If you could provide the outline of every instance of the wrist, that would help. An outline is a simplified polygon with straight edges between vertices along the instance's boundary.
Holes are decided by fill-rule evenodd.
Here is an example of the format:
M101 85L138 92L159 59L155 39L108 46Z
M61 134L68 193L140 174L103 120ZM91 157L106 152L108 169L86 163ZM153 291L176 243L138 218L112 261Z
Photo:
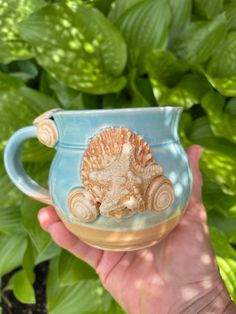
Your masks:
M223 282L223 281L219 280L221 281L213 288L207 292L206 292L201 295L195 300L186 308L181 311L181 313L188 313L211 314L236 314L236 307L229 295Z

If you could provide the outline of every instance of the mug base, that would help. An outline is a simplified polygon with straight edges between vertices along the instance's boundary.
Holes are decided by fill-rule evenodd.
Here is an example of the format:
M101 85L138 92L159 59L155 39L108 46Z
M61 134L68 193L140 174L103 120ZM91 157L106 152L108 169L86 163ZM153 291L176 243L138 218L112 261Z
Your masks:
M116 231L102 230L96 229L82 225L69 223L65 221L61 215L59 215L67 229L75 235L81 240L86 243L96 248L104 250L113 251L132 251L142 249L154 245L160 241L168 234L172 231L181 219L182 215L179 215L164 222L155 226L140 230L130 231Z

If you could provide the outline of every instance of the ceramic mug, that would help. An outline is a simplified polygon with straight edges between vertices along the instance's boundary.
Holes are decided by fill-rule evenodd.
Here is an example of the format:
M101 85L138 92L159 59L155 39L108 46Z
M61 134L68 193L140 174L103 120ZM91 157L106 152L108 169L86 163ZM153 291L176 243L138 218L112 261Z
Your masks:
M150 107L146 108L65 111L61 109L54 109L43 114L34 120L33 125L18 130L10 139L7 144L4 155L5 167L9 176L15 185L23 192L29 196L41 202L53 205L61 219L67 228L85 242L95 247L104 249L121 251L138 249L155 244L170 232L178 223L187 205L191 193L192 177L187 156L179 140L178 133L178 126L182 108L178 107ZM53 147L57 151L51 164L48 183L49 191L40 186L27 175L20 160L20 154L23 143L27 140L35 137L46 146Z

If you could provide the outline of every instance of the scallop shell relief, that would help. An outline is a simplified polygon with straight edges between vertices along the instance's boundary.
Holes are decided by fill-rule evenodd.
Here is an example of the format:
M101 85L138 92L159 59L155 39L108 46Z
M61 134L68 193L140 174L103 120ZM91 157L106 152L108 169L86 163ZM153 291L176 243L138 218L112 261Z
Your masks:
M150 146L138 135L126 128L109 129L94 137L90 142L86 151L85 151L82 163L82 182L85 188L74 189L69 193L68 202L68 206L73 215L80 221L85 222L95 220L98 215L119 218L146 211L161 211L171 206L174 200L174 193L171 181L163 175L163 169L155 160L150 150Z

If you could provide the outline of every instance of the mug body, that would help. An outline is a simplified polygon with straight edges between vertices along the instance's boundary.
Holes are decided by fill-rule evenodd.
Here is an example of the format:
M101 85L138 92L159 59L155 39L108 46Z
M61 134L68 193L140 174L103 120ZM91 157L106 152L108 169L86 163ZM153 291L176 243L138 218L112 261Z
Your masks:
M108 110L60 111L53 113L53 119L58 132L58 141L55 147L57 151L51 166L49 176L49 192L53 203L60 217L68 229L86 243L99 248L110 250L133 250L153 245L169 233L178 223L188 203L191 191L192 179L187 156L179 140L178 133L178 125L182 109L177 107L153 107L149 108L115 109ZM128 130L133 134L138 135L143 141L139 140L138 145L149 145L152 156L157 164L162 167L163 177L171 182L174 198L169 207L159 211L148 210L121 217L117 216L99 215L93 220L84 222L78 219L71 210L67 199L72 191L84 189L84 182L82 178L82 169L85 158L85 153L88 149L91 142L94 138L98 137L96 144L100 145L98 135L110 130L119 130L117 129ZM117 167L114 171L114 178L118 178ZM106 169L102 169L103 173L107 173Z

